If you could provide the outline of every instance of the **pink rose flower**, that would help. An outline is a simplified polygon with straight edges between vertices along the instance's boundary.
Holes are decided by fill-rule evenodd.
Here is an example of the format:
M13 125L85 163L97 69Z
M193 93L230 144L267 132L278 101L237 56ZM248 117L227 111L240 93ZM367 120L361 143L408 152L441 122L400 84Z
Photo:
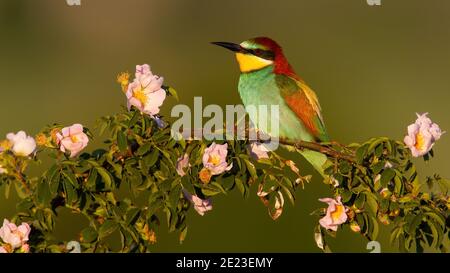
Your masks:
M404 142L410 149L413 157L418 157L426 155L432 148L434 144L444 133L437 124L433 123L430 118L427 117L428 113L421 114L423 115L418 114L415 122L407 127L408 135L404 137Z
M18 248L25 244L29 239L28 237L31 230L30 226L26 223L22 223L18 228L14 223L10 223L7 219L4 219L3 225L0 229L0 237L4 242L8 244L14 249Z
M187 154L185 154L177 160L176 170L179 175L183 177L184 176L186 175L185 169L190 167L189 160L189 155Z
M65 153L66 151L70 152L70 156L71 158L76 156L88 145L89 139L87 135L83 131L83 126L80 124L75 124L71 126L63 128L61 132L57 133L56 138L57 136L57 143L60 147L60 150Z
M331 198L323 198L318 200L322 202L329 204L325 216L319 220L320 225L325 228L330 230L337 231L337 227L341 224L345 223L347 220L347 216L346 212L347 210L341 201L341 197L339 195L336 200Z
M212 210L212 203L211 199L207 198L209 199L204 200L195 195L192 195L187 191L183 189L183 193L186 199L190 201L194 206L194 208L198 213L198 214L202 216L208 211Z
M217 175L230 170L232 167L232 163L229 165L227 165L226 157L228 152L227 149L227 143L223 144L224 145L216 144L214 141L209 147L205 149L204 153L202 158L204 167L210 171L212 175Z
M253 159L257 160L261 159L265 159L269 158L268 151L269 151L264 145L264 144L257 142L253 142L247 146Z
M133 82L129 84L127 89L126 94L128 101L128 109L134 106L142 112L147 114L153 117L154 115L158 114L160 110L159 108L163 103L166 97L166 93L164 89L162 89L163 78L152 74L149 65L146 64L142 65L137 65L136 68L135 78Z
M20 156L25 156L25 157L30 155L35 151L36 147L36 143L34 138L30 136L27 136L25 132L24 131L20 131L16 134L12 133L7 133L7 138L10 142L12 146L11 150L15 155Z
M9 253L4 247L0 247L0 254L3 253Z

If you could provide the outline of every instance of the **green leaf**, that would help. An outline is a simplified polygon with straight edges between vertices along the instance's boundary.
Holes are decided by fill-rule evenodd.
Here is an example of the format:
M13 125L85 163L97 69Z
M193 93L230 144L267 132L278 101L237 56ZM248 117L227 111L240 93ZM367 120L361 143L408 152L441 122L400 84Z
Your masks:
M111 220L106 220L100 227L98 232L99 234L99 238L102 239L110 235L118 228L118 224L115 221Z
M50 185L50 191L52 195L55 195L58 191L60 185L61 175L59 171L55 173L49 181Z
M173 208L176 208L178 204L179 199L180 201L181 193L182 189L181 186L178 186L176 187L170 191L169 198L169 206Z
M376 216L377 214L378 208L378 204L376 198L373 194L368 192L364 192L364 193L366 196L366 201L365 203L368 208L368 210L367 211L371 213L372 216Z
M140 214L141 210L138 208L133 208L129 209L126 215L126 225L128 225L129 226L134 224L134 223L138 218Z
M7 182L3 185L5 185L5 192L4 190L5 198L8 199L9 199L11 186L11 182Z
M98 173L97 169L93 168L94 169L91 169L89 176L86 183L86 186L92 189L95 189L96 185L96 181L97 179Z
M383 170L386 163L385 161L380 161L378 162L371 167L374 174L378 174L379 173Z
M159 150L157 149L153 149L151 153L143 158L143 159L148 167L149 168L151 168L157 161L159 157Z
M74 202L75 202L77 198L77 194L75 189L72 185L71 183L66 180L64 182L63 180L63 185L64 191L66 195L66 203L70 205Z
M350 201L353 195L353 193L351 191L345 190L341 192L341 196L343 204L344 203L346 203Z
M421 224L423 218L423 214L421 213L417 215L412 219L412 220L409 226L409 229L408 233L411 234L415 234L416 232L417 227Z
M393 179L395 175L395 171L393 169L389 168L383 171L381 175L380 184L383 186L381 187L386 187L389 182Z
M246 187L245 189L244 183L240 178L236 177L235 178L235 183L238 189L244 197L246 193Z
M188 191L190 194L194 194L195 192L195 190L190 180L189 176L186 175L181 178L181 182L184 189Z
M169 94L170 95L174 97L177 101L179 100L177 92L174 88L170 87L169 87L166 89Z
M373 225L372 235L370 236L371 238L371 240L376 240L378 236L379 232L379 225L376 218L372 217L370 217L372 225Z
M354 203L355 206L359 209L363 209L364 207L365 202L366 200L366 196L362 193L360 193L356 199Z
M39 181L37 192L37 197L38 201L41 205L45 205L49 203L51 199L51 196L49 184L44 180L40 180L42 181Z
M356 161L358 164L362 164L363 161L365 156L366 156L368 148L368 146L367 144L358 148L356 152Z
M122 131L118 131L117 136L117 141L119 149L122 152L126 152L128 148L127 137Z
M206 188L202 188L201 190L204 195L207 196L213 196L221 193L222 192L218 189Z
M423 214L425 215L436 221L440 225L442 229L444 229L446 225L445 222L445 218L444 220L442 216L441 216L436 213L432 212L427 212Z
M128 124L128 128L129 126L130 128L138 122L140 117L141 117L141 115L140 111L135 111L133 115Z
M27 190L24 185L20 182L19 181L15 181L14 183L17 195L18 195L20 199L26 199L29 194Z
M78 183L76 178L72 171L66 170L62 172L63 176L67 179L64 181L68 181L74 188L78 188Z
M90 227L83 229L81 232L82 240L83 238L82 242L87 243L91 243L97 240L98 235L97 231L93 228L91 227Z
M186 226L181 230L179 238L179 242L181 245L184 241L187 235L188 229L188 227Z
M247 159L243 159L246 165L247 169L249 172L252 178L255 180L257 179L256 169L254 165L248 160Z
M148 142L139 147L137 151L136 150L136 155L141 156L147 153L151 149L153 144L150 142Z
M102 167L97 167L96 169L102 178L102 179L107 187L108 188L112 188L113 182L113 178L111 174L105 169Z

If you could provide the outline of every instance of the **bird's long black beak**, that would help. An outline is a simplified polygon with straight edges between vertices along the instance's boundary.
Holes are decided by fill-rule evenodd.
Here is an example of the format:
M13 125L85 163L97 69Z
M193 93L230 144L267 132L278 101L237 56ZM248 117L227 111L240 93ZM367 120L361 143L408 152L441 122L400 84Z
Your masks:
M234 52L243 52L246 50L243 48L238 44L226 42L212 42L212 44L220 46L230 50Z

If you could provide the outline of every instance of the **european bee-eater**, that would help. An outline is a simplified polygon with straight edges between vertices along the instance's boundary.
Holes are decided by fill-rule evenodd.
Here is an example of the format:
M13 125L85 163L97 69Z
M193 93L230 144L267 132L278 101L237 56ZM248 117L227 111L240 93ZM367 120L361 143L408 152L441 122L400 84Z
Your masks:
M313 90L296 74L284 55L281 46L272 39L265 37L259 37L244 41L240 44L225 42L214 42L213 44L226 48L234 52L241 72L238 88L239 93L244 105L279 105L279 137L291 140L295 140L325 142L329 140L321 112L321 108L317 97ZM327 159L325 155L314 151L305 150L300 153L323 175L323 165ZM258 120L251 120L258 127Z

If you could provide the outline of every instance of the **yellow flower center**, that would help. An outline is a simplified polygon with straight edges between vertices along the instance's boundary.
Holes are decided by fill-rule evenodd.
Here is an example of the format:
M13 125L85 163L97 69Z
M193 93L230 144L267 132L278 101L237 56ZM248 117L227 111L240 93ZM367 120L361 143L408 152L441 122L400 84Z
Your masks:
M75 135L71 136L70 138L73 143L77 143L79 141L77 136Z
M423 150L424 148L425 140L423 135L419 132L416 136L415 142L416 140L415 148L419 150Z
M210 163L214 165L215 166L219 165L221 161L219 156L217 155L210 155L208 161Z
M142 105L144 105L146 104L148 99L143 89L142 88L141 86L140 88L134 91L133 96L135 98L140 102L141 102Z
M337 205L335 206L336 210L335 211L331 213L331 217L333 221L334 222L338 221L340 217L344 212L345 214L345 210L343 205Z

